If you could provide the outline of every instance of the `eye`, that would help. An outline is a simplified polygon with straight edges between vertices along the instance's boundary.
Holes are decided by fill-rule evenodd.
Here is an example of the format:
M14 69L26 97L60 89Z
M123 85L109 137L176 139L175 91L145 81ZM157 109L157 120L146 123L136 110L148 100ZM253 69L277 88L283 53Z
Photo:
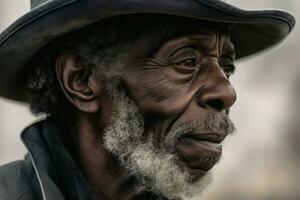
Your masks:
M227 78L231 78L229 77L234 73L234 69L235 69L234 65L226 65L228 66L223 66L222 68Z
M234 63L232 59L227 58L223 59L225 58L221 58L219 61L219 64L220 66L223 70L227 78L228 78L234 73L235 69Z
M186 59L178 63L178 65L190 68L192 68L196 67L197 63L196 58L189 58L187 59Z

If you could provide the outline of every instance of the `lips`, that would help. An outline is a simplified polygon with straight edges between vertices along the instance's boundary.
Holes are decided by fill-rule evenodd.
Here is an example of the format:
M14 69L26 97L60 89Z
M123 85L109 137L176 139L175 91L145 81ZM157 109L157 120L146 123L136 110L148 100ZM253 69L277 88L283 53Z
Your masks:
M220 159L222 152L222 145L220 144L225 138L224 134L212 133L207 134L199 133L191 133L183 136L178 139L176 146L177 153L181 161L186 164L186 166L192 170L199 169L197 170L209 171Z

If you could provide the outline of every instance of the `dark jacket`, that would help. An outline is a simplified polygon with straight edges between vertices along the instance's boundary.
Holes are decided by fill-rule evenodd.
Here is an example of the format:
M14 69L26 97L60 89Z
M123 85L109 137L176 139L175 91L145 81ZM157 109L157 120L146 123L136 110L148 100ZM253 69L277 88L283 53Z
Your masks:
M28 153L23 160L13 162L0 167L0 200L64 200L68 199L73 200L92 200L96 199L94 193L90 191L89 187L72 158L65 147L63 140L63 131L51 118L43 121L35 123L24 130L21 135L22 140L27 149Z
M28 153L24 160L16 161L0 167L0 200L95 200L97 199L95 195L91 190L81 172L69 153L67 146L68 146L62 126L56 121L48 117L47 119L36 123L30 126L23 131L21 135L22 140L27 149ZM165 200L164 196L158 197L149 193L144 193L139 199L146 199L142 197L158 200Z

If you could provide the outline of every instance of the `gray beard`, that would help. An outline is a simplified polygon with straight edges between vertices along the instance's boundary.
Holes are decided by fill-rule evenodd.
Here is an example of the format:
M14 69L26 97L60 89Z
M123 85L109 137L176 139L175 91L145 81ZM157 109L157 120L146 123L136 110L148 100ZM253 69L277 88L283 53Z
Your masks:
M208 130L215 132L219 130L225 131L229 134L235 131L234 126L226 114L214 115L210 116L204 121L197 121L177 127L172 128L165 139L162 143L160 148L155 147L153 141L153 135L149 134L145 139L144 132L144 119L138 111L137 107L133 101L129 98L123 90L117 87L118 83L110 82L107 88L109 92L115 108L112 120L112 126L106 128L104 135L104 147L117 158L121 166L125 169L124 176L128 178L134 177L139 181L135 186L135 191L137 194L144 191L150 191L156 194L161 194L170 199L198 199L204 188L210 183L212 178L211 173L207 173L204 177L198 178L188 173L186 169L177 165L179 159L174 150L177 138L195 129L205 132Z

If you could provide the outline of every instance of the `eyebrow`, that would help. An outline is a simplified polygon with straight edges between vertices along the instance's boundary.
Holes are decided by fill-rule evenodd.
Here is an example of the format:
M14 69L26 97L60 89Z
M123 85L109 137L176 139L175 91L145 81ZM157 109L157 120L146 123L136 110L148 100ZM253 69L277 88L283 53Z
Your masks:
M184 37L191 41L202 42L204 40L211 39L213 34L213 32L204 31L202 32L192 31L194 32L185 32L187 33L181 32L173 34L168 34L167 37L164 38L164 42L170 41L174 40L178 38L184 38Z
M169 43L172 45L177 44L183 42L195 42L199 43L205 41L205 40L209 40L213 39L212 34L213 36L213 33L203 32L204 33L195 32L193 33L180 34L172 35L173 36L166 38L168 39L164 39L164 43L163 41L162 44ZM183 40L178 42L177 39L183 39Z

